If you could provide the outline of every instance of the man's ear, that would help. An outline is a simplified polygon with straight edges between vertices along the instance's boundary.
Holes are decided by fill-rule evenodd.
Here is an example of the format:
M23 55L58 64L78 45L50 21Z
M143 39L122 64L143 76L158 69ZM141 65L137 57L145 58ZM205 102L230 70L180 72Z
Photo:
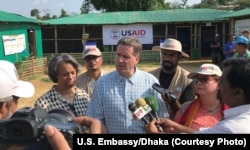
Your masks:
M239 88L235 88L234 93L235 100L236 98L238 101L238 103L246 103L244 102L245 96L243 89ZM242 100L242 101L241 102L241 100Z

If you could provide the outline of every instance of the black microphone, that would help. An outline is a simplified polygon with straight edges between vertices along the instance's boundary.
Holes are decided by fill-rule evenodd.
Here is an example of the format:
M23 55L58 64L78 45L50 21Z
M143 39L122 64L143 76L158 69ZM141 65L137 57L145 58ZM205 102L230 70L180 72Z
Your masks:
M140 119L146 124L150 123L149 122L145 117L146 113L145 115L145 112L142 107L137 108L136 104L134 103L130 103L128 106L129 110L134 113L132 114L137 118L135 119L139 119L140 121Z

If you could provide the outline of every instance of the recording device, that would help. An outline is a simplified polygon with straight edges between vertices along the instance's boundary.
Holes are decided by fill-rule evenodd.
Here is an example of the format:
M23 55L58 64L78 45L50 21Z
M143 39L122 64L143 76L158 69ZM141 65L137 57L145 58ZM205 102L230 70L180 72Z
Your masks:
M162 93L163 92L168 96L174 100L175 100L178 98L167 89L165 89L157 83L154 83L152 86L152 88L156 90L157 92Z
M138 108L135 103L130 103L128 107L131 112L133 112L134 117L139 120L141 120L146 124L150 123L149 122L149 121L146 117L146 115L151 111L150 109L152 108L145 106L147 107L141 107L141 106Z
M137 98L139 99L136 99L135 103L137 107L144 107L148 108L149 107L151 109L150 112L149 111L147 115L150 119L150 122L154 117L151 113L152 110L150 106L148 105L147 104L145 100L146 99L141 98Z
M155 119L154 114L159 120L158 114L157 116L157 111L159 110L157 101L156 100L153 96L147 96L145 99L141 98L136 99L135 103L130 103L128 106L129 110L134 113L133 114L136 118L136 119L140 120L140 119L146 124L148 124L154 117ZM163 131L163 130L158 124L157 127L160 130L158 131ZM150 119L150 121L146 118L149 117ZM152 115L153 112L154 115Z
M152 111L153 114L156 119L159 120L158 114L157 113L159 109L159 107L157 101L155 97L151 95L150 95L146 97L145 96L145 100L147 104L151 107Z
M153 114L157 121L159 121L159 117L157 113L159 109L159 106L157 101L155 97L151 95L147 95L149 96L145 97L145 102L148 103L146 104L150 106L152 110L151 113ZM162 127L159 125L157 125L157 128L160 130L158 131L163 131Z
M25 107L18 110L14 113L10 119L4 120L0 122L0 144L10 144L8 145L15 144L24 145L28 150L30 146L31 147L37 149L52 149L48 142L44 133L44 127L47 125L51 125L57 128L64 136L71 148L73 147L73 134L78 134L83 133L83 129L81 125L72 121L74 114L69 111L62 109L55 109L48 112L41 108L37 108Z

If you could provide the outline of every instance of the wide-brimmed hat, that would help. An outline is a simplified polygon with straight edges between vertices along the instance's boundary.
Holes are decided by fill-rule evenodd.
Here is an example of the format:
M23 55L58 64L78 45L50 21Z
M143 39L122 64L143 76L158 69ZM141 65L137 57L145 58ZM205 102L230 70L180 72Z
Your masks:
M177 40L172 38L167 38L169 39L166 39L164 43L160 46L161 50L170 50L180 52L183 57L190 57L188 54L182 51L182 47L181 43Z
M206 75L216 75L220 77L222 75L222 71L221 70L217 65L213 64L202 64L197 70L196 72L190 73L187 77L191 79L194 79L197 74Z
M87 47L83 52L83 59L90 55L99 56L101 56L102 55L100 50L95 46L91 47Z
M21 80L18 79L18 76L16 68L13 63L4 60L0 60L0 102L4 102L6 100L5 98L13 96L24 98L29 98L33 96L35 92L35 89L33 85L29 82Z

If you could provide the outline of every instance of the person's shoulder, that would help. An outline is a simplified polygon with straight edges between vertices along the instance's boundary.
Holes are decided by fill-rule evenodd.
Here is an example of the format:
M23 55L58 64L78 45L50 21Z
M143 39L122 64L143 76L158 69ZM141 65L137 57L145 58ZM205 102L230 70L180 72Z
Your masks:
M87 98L88 99L90 99L90 97L86 91L77 87L76 85L75 87L76 91L76 95L81 96L83 96Z
M136 73L137 74L141 74L145 76L152 76L155 77L149 72L148 72L141 70L137 68Z
M190 75L190 72L184 68L180 66L177 67L181 70L181 74L187 77L188 75L189 73Z
M87 72L85 70L85 72L78 74L77 78L81 78L85 76L86 76Z
M76 84L80 84L79 83L81 84L84 80L87 80L87 73L85 72L80 74L79 74L76 79Z
M112 72L107 72L109 73L104 74L98 78L99 83L101 81L106 81L111 79L111 80L115 78L115 77L119 75L120 74L116 71L110 71Z
M158 79L152 74L148 72L140 70L137 70L137 74L136 72L137 76L138 78L139 76L139 78L144 80L147 81L154 82L152 83L158 82Z
M154 74L162 69L163 68L159 67L158 68L148 71L149 72L147 73Z
M190 105L192 102L193 101L186 101L188 102L184 102L181 106L180 111L182 115Z
M49 90L44 93L39 97L38 98L37 100L46 99L48 99L51 95L55 95L55 93L57 93L55 89L55 85L53 85Z

